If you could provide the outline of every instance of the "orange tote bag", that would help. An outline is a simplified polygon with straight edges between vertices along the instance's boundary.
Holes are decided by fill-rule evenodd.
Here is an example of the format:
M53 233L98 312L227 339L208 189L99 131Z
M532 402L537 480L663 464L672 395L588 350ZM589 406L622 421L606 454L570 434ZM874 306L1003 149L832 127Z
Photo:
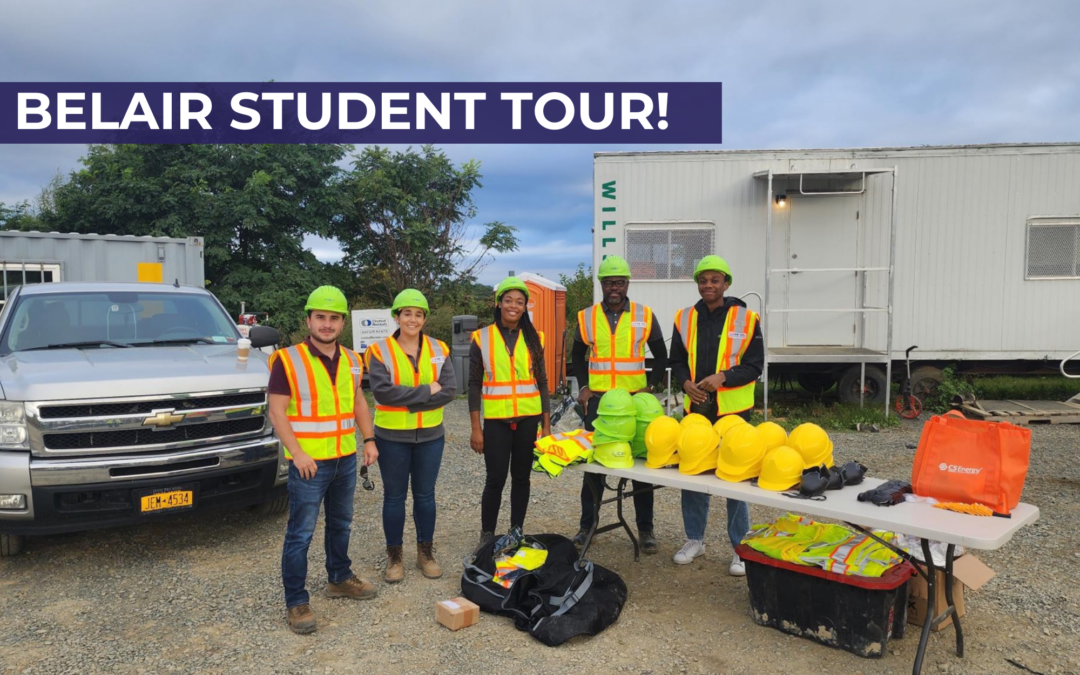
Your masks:
M1019 502L1029 464L1031 430L1005 422L989 422L969 420L956 410L933 418L925 423L915 457L912 475L912 488L916 495L932 497L942 501L983 504L999 515L1007 515Z

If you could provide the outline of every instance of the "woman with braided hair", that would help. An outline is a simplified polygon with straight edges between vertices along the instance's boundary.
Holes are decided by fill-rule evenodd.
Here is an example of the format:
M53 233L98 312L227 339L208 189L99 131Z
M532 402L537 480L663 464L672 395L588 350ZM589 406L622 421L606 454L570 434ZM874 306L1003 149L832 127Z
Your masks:
M530 482L534 443L541 427L545 436L550 435L549 396L543 351L543 335L536 330L529 317L528 308L529 290L518 277L507 277L497 287L493 323L474 332L470 352L469 405L472 427L470 444L475 453L485 455L486 478L481 504L481 544L494 535L508 470L511 478L511 529L523 526L530 494Z

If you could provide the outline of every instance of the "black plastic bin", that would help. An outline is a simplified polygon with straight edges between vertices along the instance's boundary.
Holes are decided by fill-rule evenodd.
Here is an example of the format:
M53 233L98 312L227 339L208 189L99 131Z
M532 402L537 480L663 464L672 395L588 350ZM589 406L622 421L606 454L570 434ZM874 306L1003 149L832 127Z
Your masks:
M879 658L885 653L889 638L902 638L905 631L909 580L916 572L910 564L905 562L889 570L880 578L849 576L828 572L818 567L805 566L771 558L743 544L735 549L745 563L752 616L756 623L843 649L863 657Z

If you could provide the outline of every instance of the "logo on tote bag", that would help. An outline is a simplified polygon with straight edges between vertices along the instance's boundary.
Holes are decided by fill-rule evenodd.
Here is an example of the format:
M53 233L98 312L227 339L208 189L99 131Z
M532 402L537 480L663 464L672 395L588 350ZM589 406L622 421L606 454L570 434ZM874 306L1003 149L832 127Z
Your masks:
M942 462L939 466L940 471L946 471L949 473L954 473L976 475L982 472L982 468L973 468L956 465L952 465Z

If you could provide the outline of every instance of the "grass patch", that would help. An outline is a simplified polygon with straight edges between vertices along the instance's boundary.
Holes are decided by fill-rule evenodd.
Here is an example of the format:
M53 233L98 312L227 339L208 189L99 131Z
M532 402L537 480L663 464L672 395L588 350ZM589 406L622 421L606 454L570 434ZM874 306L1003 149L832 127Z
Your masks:
M996 400L1007 399L1061 401L1069 398L1080 392L1080 380L1072 380L1059 376L983 376L974 378L972 384L978 398Z
M812 422L827 430L855 430L858 424L874 424L881 428L895 427L900 425L900 421L894 413L886 417L882 405L878 404L868 405L861 408L856 404L848 404L837 402L815 401L783 402L776 403L771 406L772 412L770 419L790 431L800 424ZM752 417L752 423L757 424L765 419L760 411L755 411Z

